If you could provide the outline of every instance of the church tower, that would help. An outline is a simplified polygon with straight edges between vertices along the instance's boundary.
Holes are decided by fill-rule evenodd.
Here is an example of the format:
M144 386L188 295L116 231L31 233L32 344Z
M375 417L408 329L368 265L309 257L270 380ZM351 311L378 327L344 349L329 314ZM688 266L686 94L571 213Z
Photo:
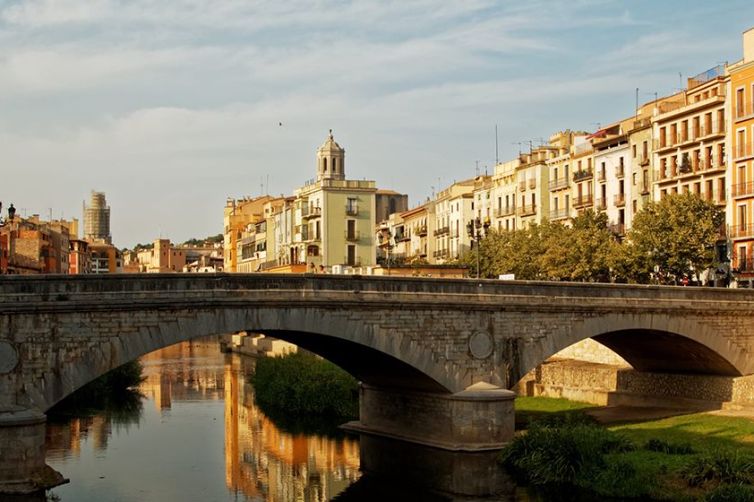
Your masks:
M319 148L317 152L317 180L320 181L324 179L341 180L345 180L345 168L344 164L345 150L335 141L332 133L332 129L330 129L328 138Z

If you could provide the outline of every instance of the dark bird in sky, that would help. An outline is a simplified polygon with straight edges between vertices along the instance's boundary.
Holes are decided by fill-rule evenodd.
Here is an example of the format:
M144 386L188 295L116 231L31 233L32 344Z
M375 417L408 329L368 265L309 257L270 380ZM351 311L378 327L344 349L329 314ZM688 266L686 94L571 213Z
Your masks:
M279 126L282 126L283 125L282 122L279 122Z

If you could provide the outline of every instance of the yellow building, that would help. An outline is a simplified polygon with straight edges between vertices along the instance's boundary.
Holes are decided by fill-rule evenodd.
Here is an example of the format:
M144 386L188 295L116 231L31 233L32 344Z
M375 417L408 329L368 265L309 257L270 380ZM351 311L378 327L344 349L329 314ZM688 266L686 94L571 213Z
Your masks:
M739 286L751 286L754 279L754 193L754 130L754 28L743 33L743 59L729 67L730 81L729 117L732 121L729 135L731 148L732 163L729 173L731 188L731 199L728 207L727 218L730 229L729 234L732 241L732 265Z
M528 227L531 223L540 223L542 219L548 217L550 207L549 203L548 168L546 161L554 156L554 149L549 146L541 146L533 149L528 153L521 154L521 164L515 169L518 183L517 195L518 201L516 227L520 229Z
M659 103L658 112L653 119L657 172L654 197L657 201L668 194L690 192L721 205L726 206L726 177L727 157L725 148L727 128L725 115L726 89L728 77L725 66L720 65L689 79L687 89Z
M238 272L238 242L242 237L244 231L249 224L254 224L258 223L264 219L264 205L274 198L270 196L266 195L255 198L227 199L224 211L224 233L223 252L224 270L227 272Z
M494 207L492 225L493 228L499 231L516 229L516 196L517 190L516 171L521 162L520 156L514 159L506 162L498 163L495 168L495 172L492 178L492 184L491 195Z

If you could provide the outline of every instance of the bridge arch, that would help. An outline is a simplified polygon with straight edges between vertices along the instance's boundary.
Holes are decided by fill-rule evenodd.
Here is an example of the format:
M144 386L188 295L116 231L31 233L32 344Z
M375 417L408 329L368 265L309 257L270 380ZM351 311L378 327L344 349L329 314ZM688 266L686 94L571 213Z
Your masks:
M675 316L611 313L575 321L569 326L555 332L540 344L539 350L530 351L522 357L521 374L516 376L520 379L537 366L564 349L586 339L593 339L617 353L638 371L721 375L726 376L741 376L754 372L754 363L746 357L746 352L708 325Z
M101 333L103 342L94 344L68 364L56 364L44 376L40 384L27 389L30 405L45 411L89 382L109 371L150 352L181 342L204 336L248 331L261 333L293 343L333 362L364 383L375 386L441 394L455 392L458 386L456 374L436 364L428 350L400 333L381 334L379 325L364 322L362 318L345 319L324 308L284 308L215 309L198 312L194 320L179 319L156 322L150 321L150 312L141 312L136 315L146 321L134 332L119 333L117 337L103 336L111 323L89 327L95 340ZM66 357L65 353L59 353L58 357Z

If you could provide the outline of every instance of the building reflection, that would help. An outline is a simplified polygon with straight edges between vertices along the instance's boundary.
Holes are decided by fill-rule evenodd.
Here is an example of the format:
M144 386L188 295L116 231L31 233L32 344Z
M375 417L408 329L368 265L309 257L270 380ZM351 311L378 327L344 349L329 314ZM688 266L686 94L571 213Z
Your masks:
M223 354L214 338L181 343L141 357L145 379L139 390L160 415L169 414L173 406L180 402L225 400L225 485L239 500L317 502L330 500L359 478L359 440L304 434L293 434L282 431L254 405L254 391L247 378L255 360L247 356ZM47 445L48 457L61 459L81 456L82 444L87 441L98 450L105 450L112 433L139 423L142 419L140 406L137 412L128 414L114 414L104 410L93 416L73 417L64 421L48 422Z
M254 388L248 383L246 376L254 360L235 355L225 369L225 391L226 483L229 488L253 498L271 501L294 501L317 502L330 500L359 477L359 450L358 441L348 438L331 438L319 435L293 434L282 431L254 405Z

